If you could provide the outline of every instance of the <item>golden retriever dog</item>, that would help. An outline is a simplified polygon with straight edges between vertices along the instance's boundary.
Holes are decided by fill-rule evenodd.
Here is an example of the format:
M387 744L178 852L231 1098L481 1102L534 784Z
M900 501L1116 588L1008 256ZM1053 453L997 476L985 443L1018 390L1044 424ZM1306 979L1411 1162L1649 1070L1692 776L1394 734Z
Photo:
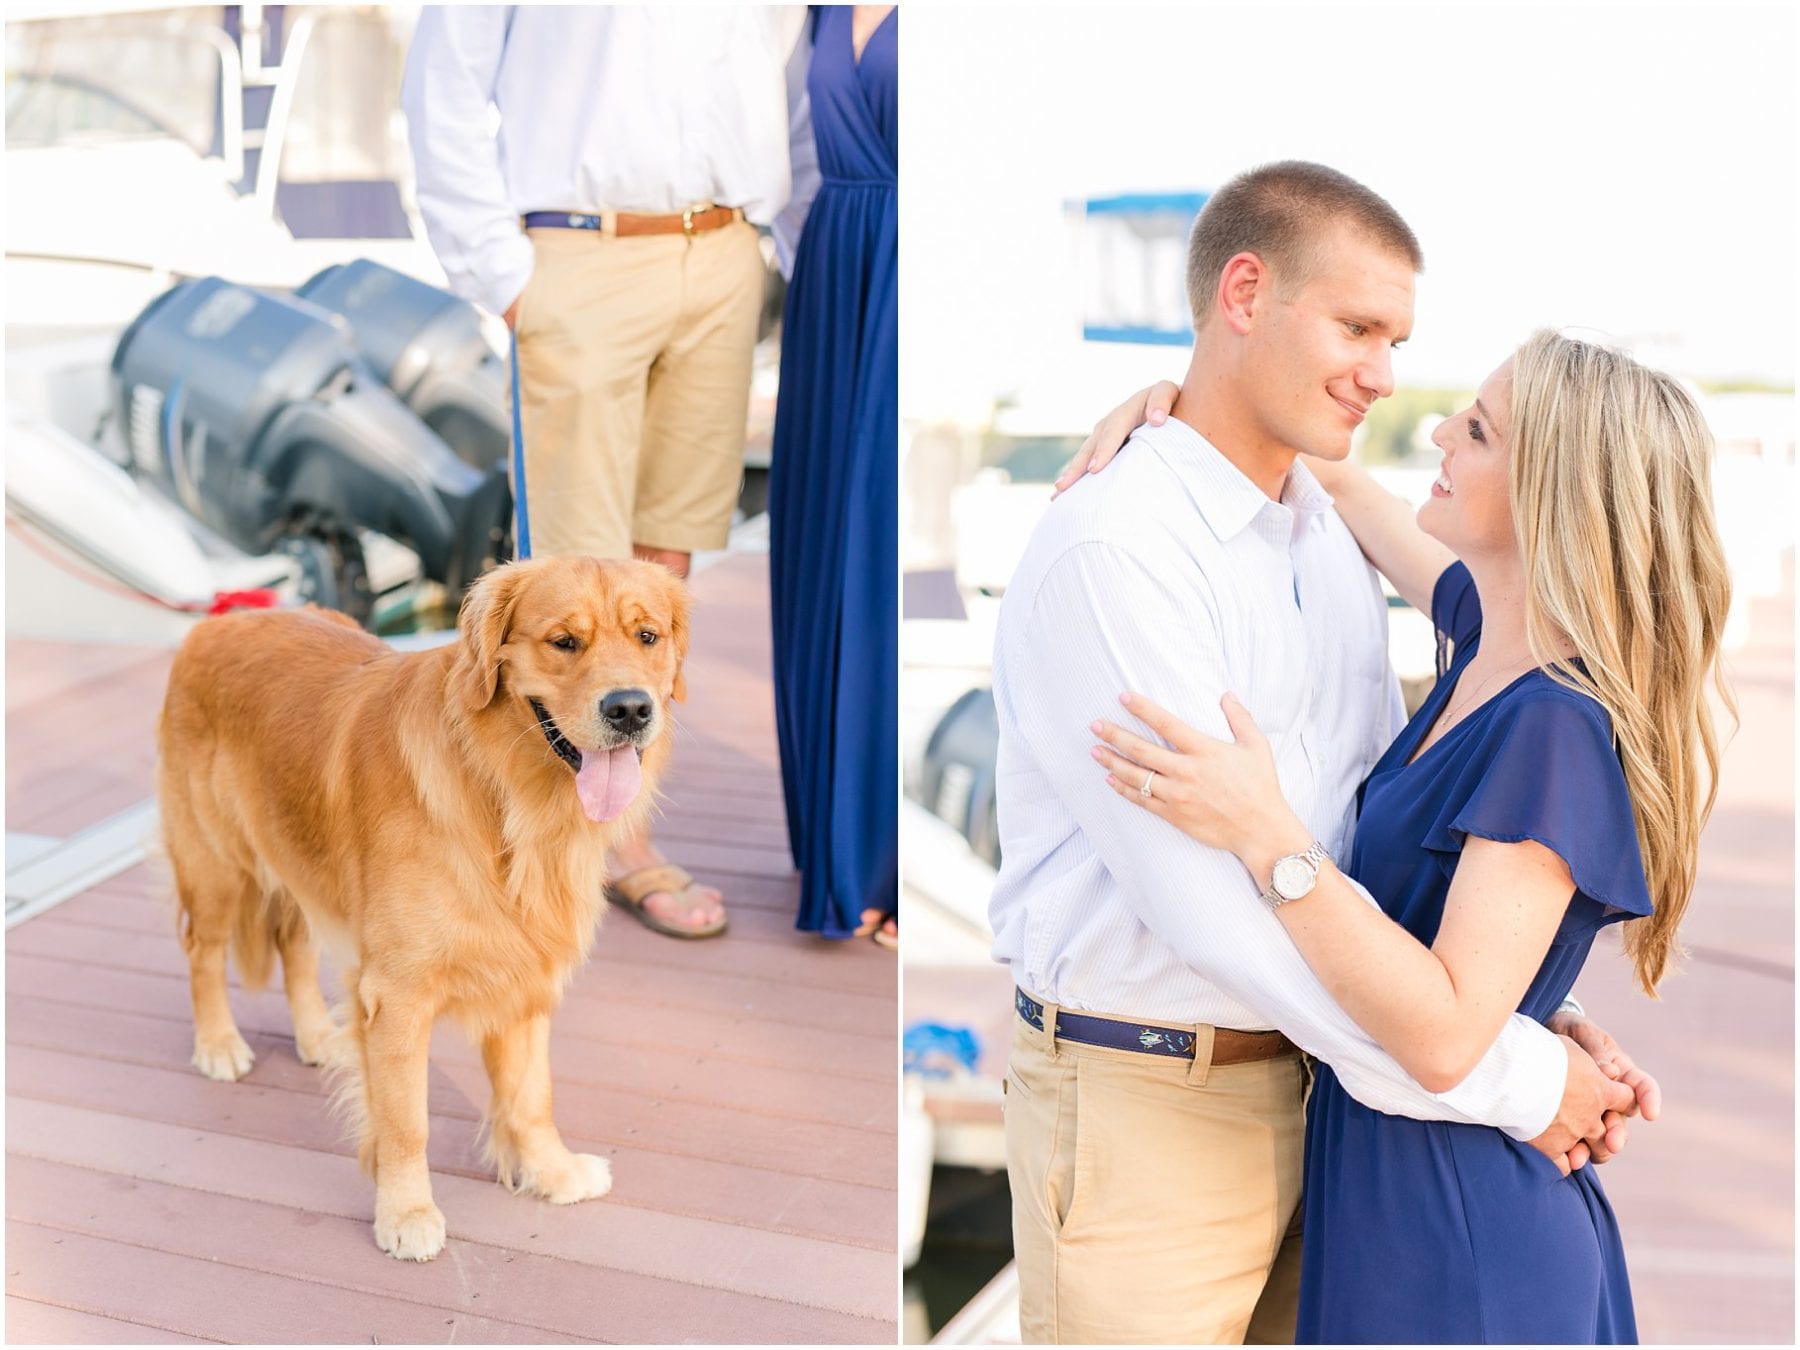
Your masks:
M604 1195L612 1184L606 1160L569 1151L552 1122L548 1019L587 952L602 908L605 855L622 832L640 828L671 747L670 702L684 697L681 666L688 642L686 587L666 570L648 562L559 557L509 564L484 575L463 601L456 644L403 655L329 611L239 612L199 623L174 661L160 726L159 801L190 967L196 1066L214 1080L238 1080L253 1064L227 1003L225 955L233 947L246 986L266 985L278 951L301 1060L342 1066L362 1164L375 1181L374 1238L398 1259L430 1260L444 1245L445 1222L433 1199L427 1164L428 1041L436 1018L451 1017L479 1043L492 1088L486 1116L488 1153L502 1183L561 1204ZM332 953L342 976L347 1018L340 1032L320 995L317 942Z

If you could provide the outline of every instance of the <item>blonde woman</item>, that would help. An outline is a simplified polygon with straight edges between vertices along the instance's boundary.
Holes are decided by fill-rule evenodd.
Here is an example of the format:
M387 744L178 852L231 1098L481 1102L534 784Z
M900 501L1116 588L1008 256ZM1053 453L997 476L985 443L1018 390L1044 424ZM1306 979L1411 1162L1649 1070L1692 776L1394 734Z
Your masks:
M1095 754L1120 796L1244 862L1308 963L1342 1006L1425 1086L1443 1091L1461 1079L1512 1011L1547 1020L1570 990L1599 929L1618 920L1641 986L1651 995L1668 966L1693 882L1699 836L1714 796L1719 753L1705 691L1716 670L1730 587L1709 495L1710 436L1692 399L1671 379L1606 348L1540 331L1484 383L1474 403L1433 433L1444 467L1418 517L1355 466L1308 461L1366 554L1410 603L1431 614L1440 636L1440 680L1364 783L1352 856L1324 860L1280 789L1266 742L1246 711L1226 695L1234 744L1202 736L1165 710L1127 693L1124 705L1160 739L1097 721ZM1359 1105L1322 1064L1308 1110L1299 1340L1306 1342L1631 1342L1637 1336L1620 1236L1593 1167L1564 1174L1540 1153L1488 1127L1387 1116ZM1132 424L1173 406L1174 386L1159 386L1120 409L1095 436L1108 447ZM1345 876L1368 888L1382 912L1361 898Z

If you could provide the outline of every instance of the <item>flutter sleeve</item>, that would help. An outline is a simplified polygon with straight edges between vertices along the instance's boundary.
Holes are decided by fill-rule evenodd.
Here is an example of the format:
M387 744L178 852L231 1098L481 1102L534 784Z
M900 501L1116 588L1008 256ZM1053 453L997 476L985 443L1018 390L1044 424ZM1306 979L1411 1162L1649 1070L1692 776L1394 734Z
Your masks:
M1459 758L1456 775L1447 785L1443 805L1422 843L1451 874L1467 835L1503 842L1533 840L1556 853L1568 866L1577 889L1555 941L1558 945L1588 936L1605 924L1652 913L1628 789L1604 710L1589 697L1534 676L1532 682L1504 696L1508 701Z
M1441 678L1449 668L1455 651L1461 651L1481 631L1482 614L1478 595L1467 567L1457 560L1441 574L1433 588L1431 615L1438 639L1437 673Z

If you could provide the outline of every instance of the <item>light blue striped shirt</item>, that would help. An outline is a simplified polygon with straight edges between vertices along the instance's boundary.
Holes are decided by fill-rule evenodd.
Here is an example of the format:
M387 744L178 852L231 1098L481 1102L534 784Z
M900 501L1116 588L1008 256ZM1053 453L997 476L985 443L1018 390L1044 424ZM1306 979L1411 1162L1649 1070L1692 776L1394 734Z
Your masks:
M1236 857L1205 846L1112 792L1089 752L1094 718L1130 723L1117 698L1126 689L1146 695L1207 735L1230 738L1218 699L1235 692L1270 741L1286 798L1336 858L1348 856L1357 787L1404 721L1386 650L1386 605L1377 579L1315 477L1297 460L1276 504L1191 428L1172 418L1159 428L1144 427L1105 473L1084 478L1046 513L1006 591L997 633L993 683L999 718L998 795L1002 865L990 906L995 956L1030 995L1061 1006L1172 1023L1280 1031L1333 1067L1349 1093L1373 1109L1420 1118L1489 1123L1527 1140L1546 1129L1561 1103L1568 1061L1557 1039L1539 1024L1516 1014L1469 1078L1447 1094L1427 1093L1328 996Z

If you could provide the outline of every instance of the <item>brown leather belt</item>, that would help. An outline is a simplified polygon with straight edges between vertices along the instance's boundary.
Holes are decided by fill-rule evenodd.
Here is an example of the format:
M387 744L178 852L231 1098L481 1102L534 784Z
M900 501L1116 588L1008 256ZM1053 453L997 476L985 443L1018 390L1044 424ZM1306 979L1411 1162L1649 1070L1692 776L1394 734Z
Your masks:
M614 232L621 237L636 235L682 233L689 234L722 228L742 218L742 209L720 206L714 206L703 210L692 210L664 215L640 215L628 213L616 213Z
M714 205L665 214L641 214L607 211L594 213L532 212L524 214L523 221L527 228L583 229L621 237L668 234L693 234L722 228L744 218L741 208Z
M1056 1009L1056 1039L1146 1054L1192 1060L1195 1055L1196 1036L1194 1030L1060 1009ZM1253 1033L1214 1027L1210 1065L1221 1066L1260 1061L1301 1053L1280 1031ZM1042 1032L1047 1006L1015 988L1015 1008L1021 1019Z
M1298 1048L1280 1032L1251 1033L1215 1027L1212 1061L1213 1065L1226 1065L1272 1059L1300 1053Z

